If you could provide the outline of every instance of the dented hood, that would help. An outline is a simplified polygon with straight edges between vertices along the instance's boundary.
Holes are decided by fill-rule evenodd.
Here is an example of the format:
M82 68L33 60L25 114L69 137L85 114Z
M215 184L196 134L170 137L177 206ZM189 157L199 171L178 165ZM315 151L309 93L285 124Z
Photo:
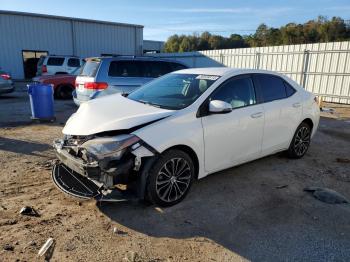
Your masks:
M62 132L67 135L76 135L85 136L107 131L122 130L128 129L154 121L171 115L175 111L158 108L128 99L119 94L115 94L95 99L82 104L79 108L76 113L69 118Z

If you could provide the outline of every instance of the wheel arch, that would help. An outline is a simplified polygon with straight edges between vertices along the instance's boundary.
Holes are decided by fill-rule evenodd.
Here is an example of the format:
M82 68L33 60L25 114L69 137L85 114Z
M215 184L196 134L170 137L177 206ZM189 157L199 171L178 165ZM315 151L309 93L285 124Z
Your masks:
M311 129L312 132L314 125L314 124L311 118L306 118L300 123L305 123L309 125Z
M179 145L175 145L168 148L161 153L163 153L170 150L174 150L175 149L180 150L188 154L192 160L195 168L195 176L196 180L198 178L199 170L199 160L197 155L195 151L190 147L186 145L181 144Z
M69 83L62 83L58 85L55 85L54 87L54 91L56 98L57 96L57 95L61 88L67 87L65 88L70 88L70 89L73 93L74 88L75 89L73 85Z

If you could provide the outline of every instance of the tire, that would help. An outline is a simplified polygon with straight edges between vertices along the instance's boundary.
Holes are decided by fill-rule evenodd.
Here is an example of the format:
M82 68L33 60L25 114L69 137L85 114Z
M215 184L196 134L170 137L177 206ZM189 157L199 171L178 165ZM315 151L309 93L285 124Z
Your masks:
M71 86L67 85L60 85L62 86L58 86L55 91L55 98L60 99L68 99L72 98L72 94L73 88Z
M180 150L170 150L162 154L150 169L148 179L146 190L149 201L160 206L165 207L174 205L182 201L188 193L194 178L195 170L193 162L187 153Z
M303 122L298 126L298 127L294 135L288 150L288 156L291 158L298 159L303 157L306 153L309 147L311 140L311 132L312 132L311 128L307 123Z

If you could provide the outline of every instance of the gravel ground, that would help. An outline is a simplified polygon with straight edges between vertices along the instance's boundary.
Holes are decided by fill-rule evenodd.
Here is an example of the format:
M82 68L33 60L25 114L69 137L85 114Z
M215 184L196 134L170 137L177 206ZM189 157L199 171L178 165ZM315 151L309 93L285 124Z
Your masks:
M274 155L214 174L195 183L186 199L176 206L164 209L139 203L97 204L93 201L79 202L64 195L55 188L50 177L51 161L55 158L51 146L53 138L60 137L65 120L77 109L71 101L55 101L57 122L47 124L32 124L29 119L30 111L27 95L22 83L14 94L0 96L0 261L35 261L39 249L50 236L56 240L50 261L279 261L350 261L350 204L331 205L319 201L303 190L307 186L319 186L333 189L350 199L350 163L346 161L350 156L350 107L327 104L336 110L335 114L324 114L318 131L306 156L300 160L290 160L282 154ZM32 206L40 213L39 217L20 216L19 211L25 205Z

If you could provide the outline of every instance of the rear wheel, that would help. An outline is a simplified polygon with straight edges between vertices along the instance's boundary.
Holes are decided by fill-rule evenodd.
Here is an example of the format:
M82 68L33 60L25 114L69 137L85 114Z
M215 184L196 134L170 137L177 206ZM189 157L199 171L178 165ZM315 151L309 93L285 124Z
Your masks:
M192 159L184 152L180 150L169 150L160 156L158 160L151 169L149 173L149 178L147 188L148 198L153 203L162 206L171 206L176 204L183 200L191 187L194 175L194 167Z
M303 157L306 153L309 147L311 138L311 129L309 125L307 123L303 122L298 127L295 133L289 148L288 153L289 157L294 158L299 158Z
M67 85L61 85L63 86L58 86L55 91L55 97L59 99L68 99L72 98L72 94L73 88L71 86Z

